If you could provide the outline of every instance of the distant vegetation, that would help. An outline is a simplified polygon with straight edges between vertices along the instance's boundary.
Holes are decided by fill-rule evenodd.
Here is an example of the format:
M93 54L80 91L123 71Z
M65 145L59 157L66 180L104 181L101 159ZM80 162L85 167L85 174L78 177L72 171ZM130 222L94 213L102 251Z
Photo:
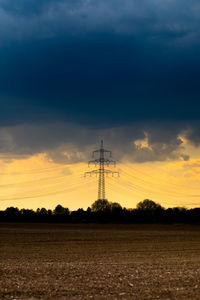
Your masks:
M159 204L149 199L145 199L137 204L136 209L131 209L123 208L118 202L110 202L106 200L96 200L87 210L79 209L75 211L72 211L58 204L54 210L39 208L35 211L30 209L19 209L15 207L9 207L4 211L0 211L0 222L54 222L77 223L200 223L200 208L188 209L181 207L177 207L165 209Z

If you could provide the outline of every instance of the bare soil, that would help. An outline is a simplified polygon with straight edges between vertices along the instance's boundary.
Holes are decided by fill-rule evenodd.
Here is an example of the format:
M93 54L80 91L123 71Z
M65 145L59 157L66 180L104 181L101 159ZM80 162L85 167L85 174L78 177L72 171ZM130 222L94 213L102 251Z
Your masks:
M177 299L182 300L186 299L195 300L200 299L200 226L164 225L96 225L44 224L0 224L0 299L60 299L136 299L140 300L153 299Z

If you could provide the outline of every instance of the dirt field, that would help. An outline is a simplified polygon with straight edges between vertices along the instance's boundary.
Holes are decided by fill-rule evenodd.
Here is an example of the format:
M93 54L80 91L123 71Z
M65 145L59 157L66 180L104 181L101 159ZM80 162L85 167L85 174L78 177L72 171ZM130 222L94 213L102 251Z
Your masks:
M125 299L163 299L186 299L195 300L200 299L200 227L196 226L132 225L94 225L16 224L0 224L0 299Z

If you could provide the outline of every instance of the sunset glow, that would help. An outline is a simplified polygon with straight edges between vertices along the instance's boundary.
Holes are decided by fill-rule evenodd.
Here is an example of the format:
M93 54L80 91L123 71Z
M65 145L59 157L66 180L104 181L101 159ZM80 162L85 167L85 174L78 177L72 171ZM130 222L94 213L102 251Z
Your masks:
M21 208L30 208L35 209L39 207L54 208L58 203L71 209L71 210L81 208L87 209L97 198L98 177L94 176L84 178L84 172L89 170L87 162L71 164L56 164L49 158L47 154L43 153L25 158L12 158L6 159L6 154L1 159L1 192L0 201L1 209L11 206L15 206ZM109 200L115 202L119 202L123 207L134 208L139 201L148 198L160 203L164 207L169 207L182 206L190 208L199 206L200 192L200 179L199 175L200 169L200 158L196 157L197 148L190 146L190 151L194 149L195 155L188 161L179 160L159 162L133 163L125 161L118 163L115 169L119 171L120 177L106 176L106 195Z

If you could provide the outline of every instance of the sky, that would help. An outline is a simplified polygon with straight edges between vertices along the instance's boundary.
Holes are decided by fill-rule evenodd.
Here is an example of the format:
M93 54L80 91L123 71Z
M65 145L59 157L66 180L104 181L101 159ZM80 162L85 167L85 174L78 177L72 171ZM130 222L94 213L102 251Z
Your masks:
M199 170L200 166L200 83L200 5L198 0L139 0L42 0L38 1L28 0L0 0L0 188L0 209L12 206L31 208L43 207L52 208L59 203L71 209L86 208L97 198L97 178L84 178L83 173L88 170L87 161L91 159L91 152L99 147L101 138L105 143L105 147L113 151L113 159L117 160L120 178L107 178L107 198L111 201L116 201L127 207L135 207L136 203L146 198L154 200L166 207L182 206L191 207L200 206Z

